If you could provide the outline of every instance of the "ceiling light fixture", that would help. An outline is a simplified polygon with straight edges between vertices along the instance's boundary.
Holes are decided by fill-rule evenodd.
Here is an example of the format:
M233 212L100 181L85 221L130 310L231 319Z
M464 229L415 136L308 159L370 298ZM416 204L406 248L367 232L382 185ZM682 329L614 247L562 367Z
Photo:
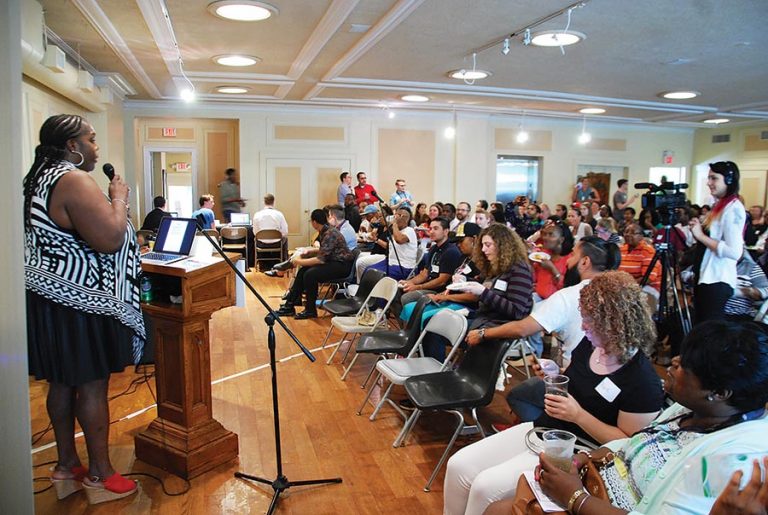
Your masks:
M726 123L730 121L730 119L726 118L711 118L713 119L709 119L703 120L703 123L719 125L719 124Z
M580 113L585 114L602 114L606 112L606 110L602 108L583 108L579 110Z
M162 13L165 20L168 32L177 55L177 63L179 68L179 72L188 85L188 87L181 88L179 93L181 98L186 102L192 102L195 98L195 87L194 85L185 73L183 59L168 10L164 0L161 4ZM177 79L174 76L174 81ZM178 88L178 82L176 84Z
M448 73L449 77L456 79L476 80L480 80L488 77L493 74L487 71L481 70L455 70Z
M516 141L521 144L526 143L529 139L529 133L524 129L525 115L525 111L523 111L521 121L519 126L519 130L516 136Z
M502 49L501 51L503 55L508 55L510 51L510 40L508 37L503 40L503 44Z
M407 102L411 102L418 103L427 102L430 100L427 96L415 94L409 94L405 95L401 95L400 99Z
M218 17L230 20L251 22L252 21L261 21L279 13L277 8L264 2L248 0L221 0L209 4L207 8L209 12Z
M680 90L678 91L668 91L659 93L657 96L668 99L680 100L691 99L700 96L701 94L700 92L692 90Z
M217 93L230 94L243 94L248 92L249 88L244 87L240 86L221 86L216 88Z
M456 133L456 129L452 126L449 126L444 129L444 137L447 139L451 139L455 138Z
M584 40L587 37L582 33L574 31L545 31L534 34L531 40L531 44L535 46L548 47L560 47L572 45Z
M214 62L221 65L235 67L242 67L254 65L261 61L259 57L237 54L226 54L224 55L219 55L212 58Z
M592 139L591 134L586 131L586 117L584 116L583 118L582 129L581 133L578 138L578 142L583 145L584 145L588 144L591 140Z

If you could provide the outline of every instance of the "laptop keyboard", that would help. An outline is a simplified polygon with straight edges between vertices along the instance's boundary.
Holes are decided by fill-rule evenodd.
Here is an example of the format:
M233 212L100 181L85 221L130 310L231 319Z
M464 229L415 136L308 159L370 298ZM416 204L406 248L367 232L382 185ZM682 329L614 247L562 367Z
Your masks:
M172 254L161 253L157 252L151 252L141 255L142 259L149 259L159 261L169 261L180 258L180 256Z

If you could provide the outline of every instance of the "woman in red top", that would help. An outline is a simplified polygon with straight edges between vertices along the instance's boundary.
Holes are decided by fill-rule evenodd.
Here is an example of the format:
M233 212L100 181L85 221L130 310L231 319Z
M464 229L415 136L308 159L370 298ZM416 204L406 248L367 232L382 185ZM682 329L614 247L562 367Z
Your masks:
M570 230L560 221L555 222L549 221L541 231L540 241L542 245L542 251L549 255L549 259L538 260L533 262L533 274L535 293L544 300L563 287L564 276L567 268L566 263L573 248L574 240Z

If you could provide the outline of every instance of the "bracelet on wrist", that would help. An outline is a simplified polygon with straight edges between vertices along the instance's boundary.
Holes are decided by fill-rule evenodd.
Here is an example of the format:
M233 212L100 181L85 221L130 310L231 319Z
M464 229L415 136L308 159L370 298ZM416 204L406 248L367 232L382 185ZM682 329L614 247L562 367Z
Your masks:
M122 202L127 210L128 206L128 205L126 201L122 199L116 198L115 199L111 199L111 201L114 205L114 202Z
M581 497L581 500L576 508L575 507L574 515L578 515L580 511L590 496L590 494L586 492L584 493L586 494Z
M567 512L573 513L574 504L578 499L588 493L582 488L580 488L574 491L569 500L567 504Z

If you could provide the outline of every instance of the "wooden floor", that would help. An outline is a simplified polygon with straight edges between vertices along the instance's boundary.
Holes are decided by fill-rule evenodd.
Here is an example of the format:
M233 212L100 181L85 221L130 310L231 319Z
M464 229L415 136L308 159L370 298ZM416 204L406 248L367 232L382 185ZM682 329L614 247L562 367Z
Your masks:
M286 317L287 324L318 359L310 363L281 328L276 327L283 462L283 473L291 480L342 477L343 484L292 488L280 497L278 513L312 514L442 513L442 470L429 494L421 490L443 451L454 426L453 417L437 414L423 416L405 447L394 449L391 445L403 422L391 408L384 408L376 421L369 421L370 404L362 417L355 413L365 394L360 385L371 361L360 360L345 383L340 380L341 365L324 365L332 349L318 349L331 320L327 317L299 322ZM215 313L210 323L214 416L226 427L239 435L239 459L193 479L188 493L177 496L166 496L157 481L140 476L141 492L129 498L90 507L82 492L58 502L52 488L34 496L37 514L87 513L164 514L265 513L272 497L272 488L232 477L238 471L273 479L276 473L272 409L264 308L249 293L246 308L229 308ZM111 401L111 453L114 466L122 473L141 472L161 477L170 493L184 490L185 481L134 459L133 438L157 416L154 408L141 412L155 403L148 384L141 384L134 390ZM33 445L34 477L44 478L34 483L38 491L49 487L47 462L57 459L51 431ZM49 423L45 408L46 382L30 381L32 434L45 430ZM278 306L285 280L269 278L253 271L248 276L273 308ZM502 395L497 393L491 405L479 413L484 426L507 419L508 410ZM110 396L118 395L144 376L131 368L112 376ZM456 449L475 441L477 437L460 437ZM83 438L77 440L81 458L88 462Z

